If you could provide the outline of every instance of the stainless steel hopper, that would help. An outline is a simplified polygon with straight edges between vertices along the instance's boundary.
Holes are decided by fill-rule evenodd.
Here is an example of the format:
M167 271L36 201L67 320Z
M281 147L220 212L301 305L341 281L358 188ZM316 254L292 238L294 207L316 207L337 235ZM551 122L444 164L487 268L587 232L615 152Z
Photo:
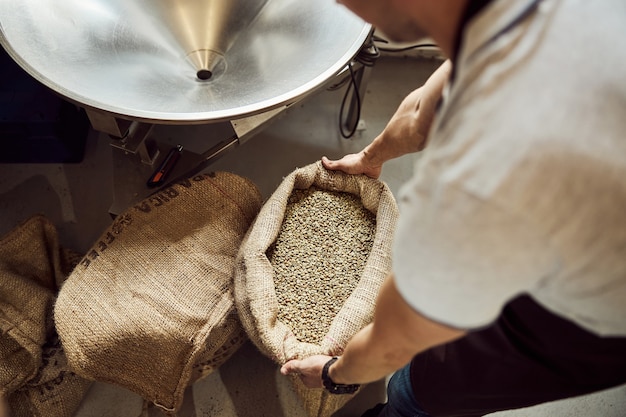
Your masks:
M55 91L82 106L110 113L123 118L153 123L182 124L234 119L263 112L297 100L339 72L362 47L371 27L331 0L0 0L0 42L16 62L35 78Z

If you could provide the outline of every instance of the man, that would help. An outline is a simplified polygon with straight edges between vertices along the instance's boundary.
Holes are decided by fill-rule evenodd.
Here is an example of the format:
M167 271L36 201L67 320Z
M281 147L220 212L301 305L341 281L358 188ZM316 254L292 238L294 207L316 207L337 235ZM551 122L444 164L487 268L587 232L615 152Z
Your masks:
M450 59L422 87L407 97L382 133L360 153L322 162L329 169L378 177L384 161L426 147L412 178L399 194L400 217L394 247L393 272L381 288L373 322L354 336L338 359L318 356L288 362L280 369L284 374L297 373L309 387L326 387L333 392L352 392L355 384L368 383L394 373L388 385L388 403L366 413L370 416L475 416L596 391L626 382L626 174L626 14L626 2L615 0L592 2L581 0L345 0L343 4L395 40L410 41L429 35Z

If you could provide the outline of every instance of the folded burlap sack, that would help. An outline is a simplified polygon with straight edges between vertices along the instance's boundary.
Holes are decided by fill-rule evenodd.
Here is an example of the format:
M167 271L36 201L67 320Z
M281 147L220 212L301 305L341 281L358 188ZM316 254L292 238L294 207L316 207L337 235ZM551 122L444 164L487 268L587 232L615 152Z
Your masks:
M72 417L91 383L71 372L55 331L52 319L53 305L58 289L74 266L77 256L71 251L60 247L55 227L44 216L34 216L17 227L0 240L0 327L2 331L0 338L0 397L6 398L13 417Z
M194 381L210 373L230 357L247 340L237 317L232 294L234 260L241 241L263 202L257 187L244 178L225 172L200 175L173 185L136 205L120 215L81 261L62 288L55 309L55 322L70 364L76 373L90 379L117 384L133 391L167 411L175 412L181 405L185 388Z
M296 170L286 177L277 189L264 205L244 240L237 256L234 286L236 303L240 318L248 336L260 351L281 365L290 359L306 357L315 354L340 355L350 338L372 320L376 297L383 281L391 269L391 245L398 214L396 202L387 185L380 181L363 176L348 175L341 172L327 171L319 162ZM281 292L290 291L292 284L277 284L275 268L270 261L268 253L279 235L290 199L295 190L305 190L312 187L323 190L345 192L357 196L364 207L375 215L375 231L374 240L358 283L327 328L321 341L314 343L302 341L296 334L304 334L293 325L281 319L279 298L287 298L289 303L301 303L296 293L292 297L279 297L277 285L285 285L290 288L280 288ZM320 389L307 389L296 376L292 381L310 416L328 416L345 404L352 396L337 396ZM331 239L339 233L338 229L326 225L318 231L323 235L315 238L320 242ZM311 308L302 303L302 315L309 314ZM330 297L333 290L332 280L327 290ZM315 279L303 285L318 285ZM299 257L306 258L306 254L298 253Z

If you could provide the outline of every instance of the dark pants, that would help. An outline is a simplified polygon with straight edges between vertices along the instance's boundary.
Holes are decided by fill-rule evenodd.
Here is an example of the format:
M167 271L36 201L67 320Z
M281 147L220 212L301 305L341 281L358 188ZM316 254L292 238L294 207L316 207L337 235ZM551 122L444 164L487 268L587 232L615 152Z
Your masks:
M599 337L560 317L549 312L528 296L520 296L506 305L497 321L485 329L472 332L462 339L429 350L415 357L410 366L410 382L414 395L413 402L433 417L480 416L497 411L531 406L541 403L589 393L626 383L626 338L605 338ZM410 392L405 388L390 386L388 392ZM390 415L406 416L421 415L409 410L406 414L399 413ZM404 379L396 378L390 385L400 383Z

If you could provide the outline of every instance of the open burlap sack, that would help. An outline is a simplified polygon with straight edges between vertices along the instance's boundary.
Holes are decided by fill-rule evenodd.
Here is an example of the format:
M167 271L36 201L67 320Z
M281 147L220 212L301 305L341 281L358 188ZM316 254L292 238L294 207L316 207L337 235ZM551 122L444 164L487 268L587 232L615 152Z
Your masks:
M71 366L79 374L87 378L120 385L135 392L167 411L175 412L181 405L185 388L194 381L207 375L230 357L247 340L236 315L232 293L232 282L235 257L241 241L262 204L262 198L256 186L244 178L225 172L200 175L173 185L129 209L119 216L82 260L61 289L55 309L56 325Z
M0 396L6 398L13 417L72 417L91 383L71 372L55 331L52 319L53 305L59 287L75 265L76 254L59 246L56 228L44 216L34 216L15 228L0 241L0 327L2 331L0 338Z
M396 224L398 212L394 197L385 183L365 176L355 176L327 170L318 162L296 170L286 177L277 189L264 205L244 240L237 257L234 286L236 303L240 318L248 336L261 352L280 364L294 358L302 358L315 354L340 355L350 338L372 320L376 297L383 281L391 269L391 246ZM320 344L305 343L298 340L289 326L277 319L279 307L275 291L274 270L266 254L269 247L276 240L282 225L289 197L294 189L307 189L313 186L325 190L349 192L360 197L363 206L376 215L376 231L373 246L358 284L333 320L327 333ZM337 396L320 389L307 389L298 378L293 378L296 390L310 416L328 416L344 405L352 397L345 395Z

